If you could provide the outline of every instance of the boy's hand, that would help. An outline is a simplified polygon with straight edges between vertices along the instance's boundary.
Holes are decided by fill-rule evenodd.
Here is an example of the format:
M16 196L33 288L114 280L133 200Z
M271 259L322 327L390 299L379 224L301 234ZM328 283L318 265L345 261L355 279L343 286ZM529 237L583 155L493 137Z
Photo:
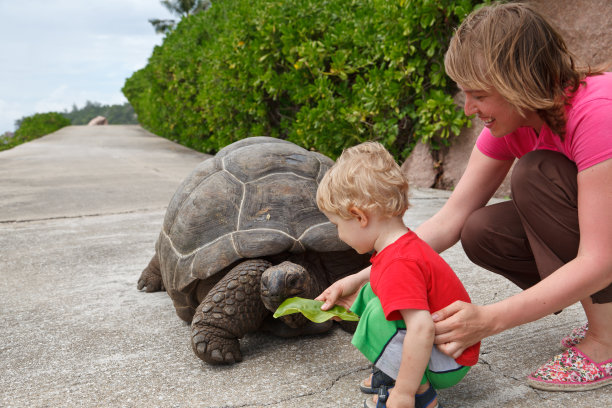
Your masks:
M325 302L321 307L322 310L328 310L335 305L339 305L345 307L348 311L357 297L359 289L369 281L371 266L368 267L357 273L345 277L335 282L314 299ZM339 318L334 318L334 320L339 321Z
M315 300L323 301L324 303L321 307L322 310L328 310L335 305L339 305L344 307L349 310L357 296L357 291L351 292L347 284L346 280L350 280L351 276L349 276L335 282L321 293Z

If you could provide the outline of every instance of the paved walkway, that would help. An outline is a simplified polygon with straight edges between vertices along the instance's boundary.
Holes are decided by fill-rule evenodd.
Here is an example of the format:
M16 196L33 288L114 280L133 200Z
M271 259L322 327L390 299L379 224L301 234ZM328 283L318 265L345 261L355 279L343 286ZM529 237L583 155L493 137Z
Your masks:
M326 335L295 339L282 339L259 333L247 335L241 342L245 361L230 367L210 367L193 356L189 339L189 327L177 318L166 292L147 294L136 289L136 281L153 253L153 248L168 202L179 183L205 156L153 135L136 126L72 127L0 153L0 407L233 407L314 408L361 407L364 399L356 384L367 375L368 363L350 344L350 335L338 329ZM612 387L584 393L553 393L537 391L525 386L524 377L557 352L559 339L584 320L582 312L575 305L562 313L485 340L480 361L459 386L439 392L444 407L612 407ZM516 292L510 284L469 264L458 245L442 254L461 277L475 302L483 304L498 300ZM407 224L414 227L436 211L448 196L448 192L433 190L413 191L412 207L405 216Z

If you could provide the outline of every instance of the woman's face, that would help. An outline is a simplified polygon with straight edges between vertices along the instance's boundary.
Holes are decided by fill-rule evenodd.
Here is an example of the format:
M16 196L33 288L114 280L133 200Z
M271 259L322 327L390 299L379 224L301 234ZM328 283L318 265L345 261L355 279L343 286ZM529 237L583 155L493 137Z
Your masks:
M542 123L536 112L526 112L526 117L521 116L517 109L513 106L494 89L482 90L467 89L460 86L465 95L464 113L469 116L475 115L479 118L495 137L502 137L514 131L520 127L528 126L532 127L539 133Z

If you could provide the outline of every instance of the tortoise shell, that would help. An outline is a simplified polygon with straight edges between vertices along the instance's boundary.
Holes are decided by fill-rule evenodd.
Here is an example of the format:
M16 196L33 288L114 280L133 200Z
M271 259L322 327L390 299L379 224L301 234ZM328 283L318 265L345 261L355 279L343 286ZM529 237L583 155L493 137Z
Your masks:
M348 246L339 240L335 227L316 206L316 190L323 175L333 165L333 161L324 155L306 150L290 142L269 137L253 137L238 141L220 150L215 156L204 161L183 181L170 201L157 245L164 282L173 289L180 291L196 279L207 279L239 260L269 256L281 253L301 253L307 251L327 252L348 250Z

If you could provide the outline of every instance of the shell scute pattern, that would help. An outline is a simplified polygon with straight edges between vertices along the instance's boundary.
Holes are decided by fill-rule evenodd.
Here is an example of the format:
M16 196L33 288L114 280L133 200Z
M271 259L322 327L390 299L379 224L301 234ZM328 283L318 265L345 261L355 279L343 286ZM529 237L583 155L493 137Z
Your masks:
M183 288L192 279L206 279L240 259L265 256L285 252L303 252L308 249L345 250L346 246L338 240L329 240L323 245L316 239L307 239L308 235L315 236L333 232L333 227L318 209L315 200L318 179L334 163L329 158L306 150L289 142L266 138L252 138L232 144L198 166L181 186L171 201L165 219L163 232L177 256L166 258L170 262L189 258L189 266L185 272L182 261L176 273L189 276L177 279ZM327 228L315 228L327 224Z

